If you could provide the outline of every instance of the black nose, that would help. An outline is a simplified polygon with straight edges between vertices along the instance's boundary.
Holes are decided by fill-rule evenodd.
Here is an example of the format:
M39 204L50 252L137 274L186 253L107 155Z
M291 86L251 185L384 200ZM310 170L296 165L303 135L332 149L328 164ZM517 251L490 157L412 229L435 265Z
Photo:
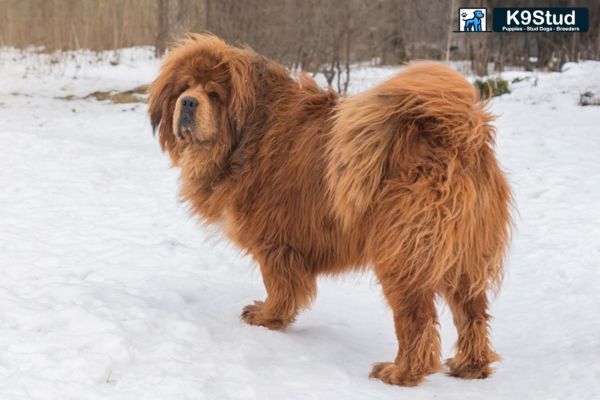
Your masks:
M181 102L182 110L189 111L195 110L198 105L198 100L195 98L191 96L186 96L181 99Z

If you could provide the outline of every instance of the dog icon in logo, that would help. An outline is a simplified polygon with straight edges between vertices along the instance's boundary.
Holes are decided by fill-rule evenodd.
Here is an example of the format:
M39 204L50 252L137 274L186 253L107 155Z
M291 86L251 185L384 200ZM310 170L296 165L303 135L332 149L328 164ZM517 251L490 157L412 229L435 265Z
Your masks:
M464 31L473 31L477 32L482 31L482 24L481 19L485 17L484 11L480 10L474 10L473 13L473 18L469 19L464 19L467 17L467 13L465 12L462 13L463 21L465 21L464 27Z

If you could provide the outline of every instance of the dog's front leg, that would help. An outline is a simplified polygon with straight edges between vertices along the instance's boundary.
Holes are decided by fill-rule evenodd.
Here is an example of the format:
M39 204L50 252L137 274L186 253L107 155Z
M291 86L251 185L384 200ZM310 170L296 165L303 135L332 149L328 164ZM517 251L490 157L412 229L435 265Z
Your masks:
M301 254L288 246L280 246L271 249L263 254L257 255L256 258L260 265L263 278L267 293L266 301L256 301L251 305L246 306L243 310L241 317L247 324L264 326L270 329L281 329L293 322L298 312L303 308L307 307L316 294L316 275L309 268Z

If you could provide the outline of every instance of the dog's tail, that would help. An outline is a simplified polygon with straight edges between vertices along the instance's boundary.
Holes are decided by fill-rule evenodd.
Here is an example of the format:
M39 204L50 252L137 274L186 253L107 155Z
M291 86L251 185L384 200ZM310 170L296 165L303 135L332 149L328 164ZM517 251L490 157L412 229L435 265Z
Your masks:
M411 66L393 78L366 92L342 100L335 113L331 135L328 145L327 183L337 216L346 226L367 210L390 168L397 170L392 164L409 163L416 157L435 157L432 152L437 148L445 155L452 154L459 158L473 156L485 146L493 142L494 132L490 124L493 118L485 109L485 104L480 101L475 88L458 73L450 68L442 65L429 63Z

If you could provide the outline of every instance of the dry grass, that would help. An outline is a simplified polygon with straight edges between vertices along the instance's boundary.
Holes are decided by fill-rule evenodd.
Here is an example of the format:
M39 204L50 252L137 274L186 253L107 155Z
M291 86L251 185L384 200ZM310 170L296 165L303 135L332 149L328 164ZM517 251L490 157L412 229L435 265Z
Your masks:
M117 104L140 103L145 103L147 100L147 96L148 85L141 85L132 89L124 91L95 91L85 96L81 97L73 95L68 95L57 97L56 98L61 100L70 101L84 99L88 100L105 101L111 102Z

